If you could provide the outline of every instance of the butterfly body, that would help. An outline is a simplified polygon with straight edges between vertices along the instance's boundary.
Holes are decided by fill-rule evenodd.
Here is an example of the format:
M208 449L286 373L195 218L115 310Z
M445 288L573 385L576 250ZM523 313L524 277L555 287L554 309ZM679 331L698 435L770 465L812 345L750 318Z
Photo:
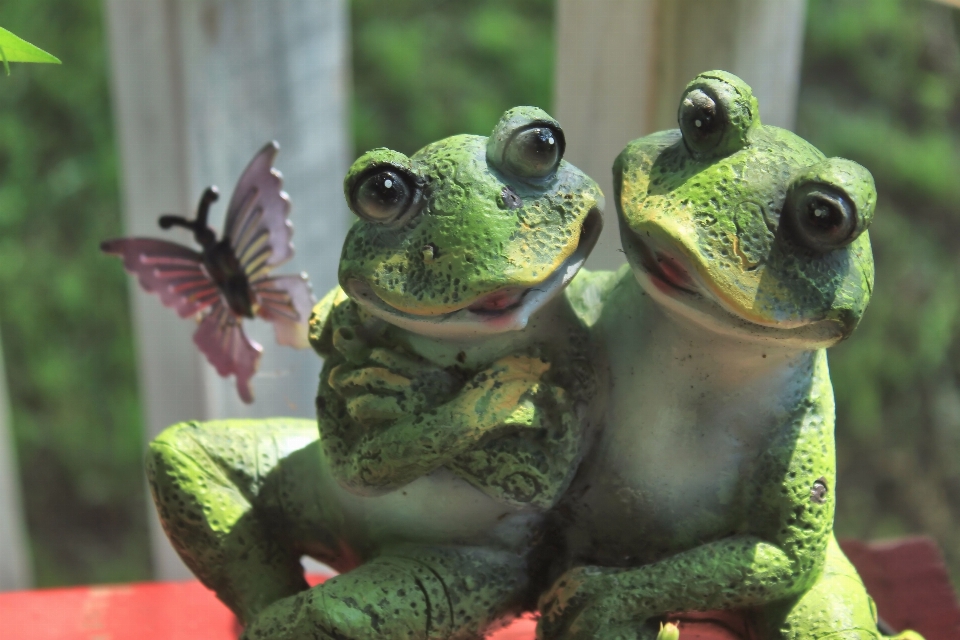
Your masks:
M230 310L239 317L253 318L257 310L257 306L252 298L250 282L233 250L225 240L221 240L208 250L203 250L203 267L207 273L217 286Z
M142 289L158 294L163 304L176 310L181 317L197 316L201 323L194 335L194 342L221 376L236 375L237 393L248 404L253 399L249 384L259 362L263 347L247 337L242 329L242 319L259 316L273 323L278 343L299 348L307 347L306 324L314 299L305 274L272 276L271 269L292 257L292 226L287 218L290 206L288 196L281 190L282 178L271 165L279 147L273 142L266 145L252 160L237 183L228 208L223 236L219 240L215 231L207 225L210 206L220 198L216 187L210 187L202 195L195 220L166 214L159 219L160 228L182 227L191 231L201 248L200 253L178 244L150 238L125 238L106 241L100 246L104 252L121 256L128 271L137 276Z

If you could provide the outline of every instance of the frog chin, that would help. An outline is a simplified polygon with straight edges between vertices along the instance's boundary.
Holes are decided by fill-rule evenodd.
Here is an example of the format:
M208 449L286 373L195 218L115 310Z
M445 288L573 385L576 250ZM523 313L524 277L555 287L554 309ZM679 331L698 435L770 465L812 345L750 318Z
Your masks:
M476 338L525 329L531 317L559 294L580 270L598 240L602 226L602 218L598 209L592 209L584 219L578 246L568 258L546 278L533 286L525 287L507 286L476 298L457 310L437 315L416 314L399 310L382 299L368 283L358 279L348 279L345 288L346 293L373 315L393 325L420 335L436 338L456 340Z
M655 249L632 233L630 240L624 243L633 274L646 293L668 313L715 333L736 340L778 345L783 347L807 350L830 347L843 339L846 333L841 322L826 318L788 322L768 321L754 317L747 318L717 290L716 286L706 281L700 270L691 268L686 261L675 256L683 254L676 250L668 252Z

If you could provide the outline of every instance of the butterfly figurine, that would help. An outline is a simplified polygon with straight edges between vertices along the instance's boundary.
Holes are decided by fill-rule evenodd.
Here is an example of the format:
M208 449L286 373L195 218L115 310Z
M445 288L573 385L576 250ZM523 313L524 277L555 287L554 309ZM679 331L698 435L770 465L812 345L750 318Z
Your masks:
M122 257L125 269L136 277L144 290L158 294L163 305L175 309L181 317L197 317L200 324L193 337L194 342L221 376L235 375L238 394L246 404L254 401L249 382L257 369L264 348L243 332L242 319L257 316L273 322L277 343L297 348L307 347L307 321L315 300L306 275L271 275L271 269L293 257L292 225L288 218L291 202L282 188L282 176L272 165L280 146L275 142L270 142L261 149L245 169L232 193L221 240L207 223L210 206L220 198L216 187L210 187L202 194L194 221L172 214L159 217L159 226L165 230L177 226L191 230L201 248L199 252L176 243L150 238L124 238L108 240L101 244L101 251Z

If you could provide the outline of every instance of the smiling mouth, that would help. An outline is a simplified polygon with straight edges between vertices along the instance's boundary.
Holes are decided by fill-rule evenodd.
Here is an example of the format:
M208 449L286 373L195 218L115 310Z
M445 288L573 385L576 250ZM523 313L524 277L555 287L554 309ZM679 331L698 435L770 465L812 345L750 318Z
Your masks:
M394 307L378 296L369 284L359 280L350 280L347 293L389 313L391 321L440 323L469 321L470 316L492 326L517 321L524 325L528 317L561 290L577 274L598 240L603 223L601 212L596 208L592 208L582 223L578 245L568 258L544 280L531 287L508 286L484 295L463 307L440 315L421 315L402 311Z
M466 307L466 311L488 318L495 318L513 313L523 307L529 297L534 305L538 304L539 299L550 295L554 289L562 289L576 274L597 242L602 226L602 215L599 210L594 208L589 211L582 224L577 247L571 255L564 263L542 282L535 286L526 288L512 287L503 288L486 295ZM542 295L528 295L536 293Z
M511 311L521 306L525 297L532 290L528 288L522 289L501 289L483 297L466 308L470 311L482 315L497 315Z
M681 292L692 295L700 295L696 284L688 271L679 260L670 255L663 252L655 252L640 238L635 236L633 240L638 251L642 268L646 272L657 289L666 294Z

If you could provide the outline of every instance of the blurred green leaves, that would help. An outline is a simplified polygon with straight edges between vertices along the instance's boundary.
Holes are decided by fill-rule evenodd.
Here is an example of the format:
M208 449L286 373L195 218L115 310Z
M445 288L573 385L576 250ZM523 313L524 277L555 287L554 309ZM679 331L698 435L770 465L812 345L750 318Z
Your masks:
M553 52L553 0L487 0L479 4L450 0L352 0L354 88L353 129L357 152L383 145L410 154L429 142L458 133L488 135L504 110L527 103L549 109L551 100Z
M0 83L0 322L26 510L35 556L37 581L42 585L143 579L149 576L140 415L136 392L136 374L127 301L127 282L97 250L100 239L121 234L116 163L107 80L107 61L99 0L35 0L0 4L0 22L31 39L52 42L70 64L69 69L44 66L26 68Z
M878 211L871 232L877 268L876 287L871 305L854 337L831 351L831 368L836 392L839 477L837 527L840 534L869 539L915 533L934 534L946 554L955 578L960 578L960 258L960 45L957 10L923 0L810 0L798 130L829 155L847 156L873 171L879 191Z
M0 92L0 319L31 534L42 585L148 577L139 406L124 276L97 253L98 241L120 233L114 142L111 127L106 55L99 0L34 0L0 3L0 23L31 39L54 43L71 69L37 67L3 80ZM810 0L798 131L827 153L860 161L874 173L881 198L872 233L878 273L873 301L854 337L830 352L837 397L840 478L838 528L843 535L871 538L914 532L934 533L960 577L960 55L956 28L960 12L922 0ZM357 152L384 145L410 154L430 141L456 133L488 134L504 109L524 103L551 108L553 49L553 0L487 0L479 4L446 0L352 0L354 82L353 131Z

